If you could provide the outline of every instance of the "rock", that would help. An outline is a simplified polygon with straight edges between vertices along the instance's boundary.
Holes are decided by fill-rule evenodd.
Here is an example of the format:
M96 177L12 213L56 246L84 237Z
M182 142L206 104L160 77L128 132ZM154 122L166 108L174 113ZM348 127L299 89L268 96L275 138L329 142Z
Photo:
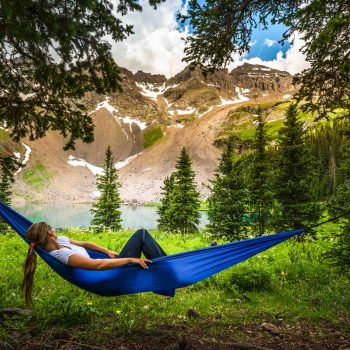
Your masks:
M250 303L251 299L245 292L242 296L244 301L249 301Z
M16 308L3 308L1 309L0 310L0 319L4 319L4 316L10 317L17 316L27 316L32 314L32 310Z
M56 332L53 336L53 340L66 340L70 339L70 333L67 331L64 330Z
M250 93L256 92L260 95L262 91L283 92L291 91L295 89L292 83L293 77L287 72L278 70L271 68L266 67L262 65L253 65L248 63L244 63L243 65L239 66L232 70L229 74L235 82L236 85L243 88L247 88L251 90Z
M122 345L118 347L117 350L128 350L128 348L126 346Z
M199 313L196 310L192 308L190 308L187 312L187 316L190 318L197 318L199 317Z
M14 349L13 346L12 346L8 343L0 340L0 350L10 350Z
M217 246L217 242L213 241L215 242L211 242L210 246Z
M160 85L166 82L167 80L165 76L161 74L156 74L146 73L140 70L134 75L135 82L136 81L142 83L156 84L160 84Z
M188 343L185 337L180 337L176 342L167 346L164 350L184 350L189 349Z
M279 335L279 333L278 328L274 325L273 324L264 322L264 323L261 324L262 329L271 333L275 335Z
M310 303L315 306L319 306L321 303L321 302L320 298L316 297L312 297L311 299L310 297Z
M35 326L31 328L30 328L28 332L29 332L29 334L33 337L41 333L41 329L39 327Z

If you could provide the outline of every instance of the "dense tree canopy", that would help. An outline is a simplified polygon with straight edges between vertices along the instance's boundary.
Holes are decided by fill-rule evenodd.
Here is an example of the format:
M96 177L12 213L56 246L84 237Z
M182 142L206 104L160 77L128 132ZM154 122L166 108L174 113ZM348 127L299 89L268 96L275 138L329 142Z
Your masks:
M124 24L119 17L130 11L141 11L141 7L136 0L119 1L117 7L113 8L112 2L107 0L56 0L36 1L0 0L0 124L5 122L15 140L28 136L32 139L44 136L48 129L58 130L68 139L66 148L74 147L74 140L79 138L86 142L93 141L93 124L83 105L80 100L88 90L102 94L117 90L119 86L119 77L117 67L111 55L110 45L105 39L107 35L117 42L132 34L132 26ZM163 0L150 0L150 4L155 6Z
M299 99L306 99L305 107L311 110L317 110L322 117L328 111L338 107L349 109L350 85L350 0L303 0L281 1L269 0L265 1L255 0L208 0L204 2L196 0L190 0L188 13L180 17L183 22L189 23L193 31L193 35L188 36L185 61L195 65L205 66L211 69L222 67L233 60L232 52L242 54L248 51L253 29L261 25L266 28L269 22L283 24L288 28L284 35L284 39L293 40L294 33L299 33L305 43L302 50L311 66L296 77L295 81L302 86L298 95Z

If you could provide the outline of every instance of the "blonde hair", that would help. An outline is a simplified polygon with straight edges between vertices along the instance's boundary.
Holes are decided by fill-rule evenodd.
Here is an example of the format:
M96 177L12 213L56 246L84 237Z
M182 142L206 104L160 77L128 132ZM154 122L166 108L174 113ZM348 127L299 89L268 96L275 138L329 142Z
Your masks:
M24 276L21 287L25 293L25 299L26 305L32 304L32 290L34 274L36 269L36 254L34 248L32 244L29 245L27 256L24 267ZM49 225L44 222L39 222L30 226L25 235L26 239L35 244L43 246L48 242L48 237Z

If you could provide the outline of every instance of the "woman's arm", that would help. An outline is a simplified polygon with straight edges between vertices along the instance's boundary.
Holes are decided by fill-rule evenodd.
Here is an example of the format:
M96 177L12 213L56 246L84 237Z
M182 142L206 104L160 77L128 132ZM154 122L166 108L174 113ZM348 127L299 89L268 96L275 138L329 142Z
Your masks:
M108 259L93 259L85 257L79 254L73 254L68 259L68 265L72 267L76 267L85 269L96 270L106 270L125 265L130 263L139 265L143 268L147 269L148 268L147 264L153 262L147 259L133 258Z
M107 249L96 244L89 242L78 241L70 239L70 243L75 245L83 247L86 249L95 251L100 252L106 254L111 258L114 258L119 255L118 254L117 252L114 252Z

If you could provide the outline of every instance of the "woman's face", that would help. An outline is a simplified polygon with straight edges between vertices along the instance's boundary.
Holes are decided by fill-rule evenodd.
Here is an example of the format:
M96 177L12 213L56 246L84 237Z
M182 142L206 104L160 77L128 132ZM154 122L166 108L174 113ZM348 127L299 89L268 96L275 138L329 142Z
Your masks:
M57 236L53 228L49 225L48 228L48 233L51 238L57 239Z

